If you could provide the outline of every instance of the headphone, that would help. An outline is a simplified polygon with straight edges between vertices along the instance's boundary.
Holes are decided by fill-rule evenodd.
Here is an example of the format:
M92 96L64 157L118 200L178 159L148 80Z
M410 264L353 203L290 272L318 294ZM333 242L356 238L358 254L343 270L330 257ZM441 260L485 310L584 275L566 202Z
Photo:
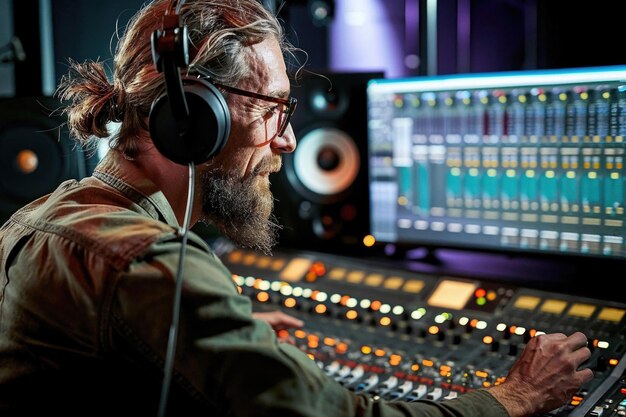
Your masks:
M204 163L221 151L227 141L230 131L230 114L224 96L214 85L202 79L187 76L181 77L180 69L188 68L189 62L189 41L187 27L181 24L179 13L183 0L174 11L178 0L171 0L169 8L163 17L162 29L154 31L151 38L151 46L153 62L158 72L163 72L166 90L152 102L149 117L149 130L154 145L161 154L176 163L186 165L192 162L196 164Z

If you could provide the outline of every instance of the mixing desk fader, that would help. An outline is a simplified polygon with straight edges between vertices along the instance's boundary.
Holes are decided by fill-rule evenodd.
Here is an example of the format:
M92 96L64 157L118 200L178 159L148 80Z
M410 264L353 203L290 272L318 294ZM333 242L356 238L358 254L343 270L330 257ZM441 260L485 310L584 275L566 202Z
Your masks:
M471 390L501 383L529 339L539 333L583 331L587 336L592 354L586 366L593 368L595 377L563 406L548 415L553 416L626 416L626 305L616 302L586 298L516 286L506 283L466 277L417 273L375 262L312 252L282 252L269 257L250 251L234 250L222 256L241 292L252 298L257 309L281 309L304 320L305 327L290 332L291 339L330 376L353 391L392 400L414 401L420 399L447 400Z

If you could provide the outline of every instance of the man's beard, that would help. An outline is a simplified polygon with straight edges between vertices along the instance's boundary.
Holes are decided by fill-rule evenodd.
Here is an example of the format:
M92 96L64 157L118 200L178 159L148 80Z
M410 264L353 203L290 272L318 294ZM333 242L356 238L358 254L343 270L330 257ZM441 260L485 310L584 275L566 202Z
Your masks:
M257 183L262 178L255 174L267 168L267 164L261 164L253 173L243 180L234 173L226 172L220 169L214 169L202 173L200 177L200 184L203 197L201 222L214 225L224 235L238 245L254 249L267 254L271 254L271 250L276 244L280 226L273 212L273 197L269 189L263 187L261 190Z

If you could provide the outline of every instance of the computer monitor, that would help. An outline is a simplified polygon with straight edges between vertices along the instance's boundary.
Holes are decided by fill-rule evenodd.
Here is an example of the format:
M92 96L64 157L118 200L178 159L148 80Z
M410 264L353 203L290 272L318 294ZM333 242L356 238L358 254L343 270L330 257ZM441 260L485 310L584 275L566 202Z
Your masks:
M370 230L377 241L412 247L448 247L487 251L579 256L609 259L626 259L624 155L626 135L626 66L453 75L372 80L367 85L370 213Z

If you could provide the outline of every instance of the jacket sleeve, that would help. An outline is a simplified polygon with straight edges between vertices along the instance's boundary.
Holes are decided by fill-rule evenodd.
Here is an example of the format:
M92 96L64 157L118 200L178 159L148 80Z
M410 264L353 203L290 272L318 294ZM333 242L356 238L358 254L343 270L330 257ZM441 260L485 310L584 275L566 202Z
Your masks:
M365 395L357 395L326 375L307 355L291 345L278 342L274 332L265 322L253 319L250 299L239 294L229 272L215 255L205 248L191 244L187 248L183 271L183 286L173 383L182 385L196 397L234 416L286 416L331 417L354 416L461 416L506 417L507 413L497 400L484 390L474 391L452 400L415 402L411 403L376 401ZM155 243L146 255L131 264L129 270L118 277L110 302L109 326L123 328L126 334L131 333L142 354L152 358L154 365L162 368L172 316L172 305L180 243L175 241Z

